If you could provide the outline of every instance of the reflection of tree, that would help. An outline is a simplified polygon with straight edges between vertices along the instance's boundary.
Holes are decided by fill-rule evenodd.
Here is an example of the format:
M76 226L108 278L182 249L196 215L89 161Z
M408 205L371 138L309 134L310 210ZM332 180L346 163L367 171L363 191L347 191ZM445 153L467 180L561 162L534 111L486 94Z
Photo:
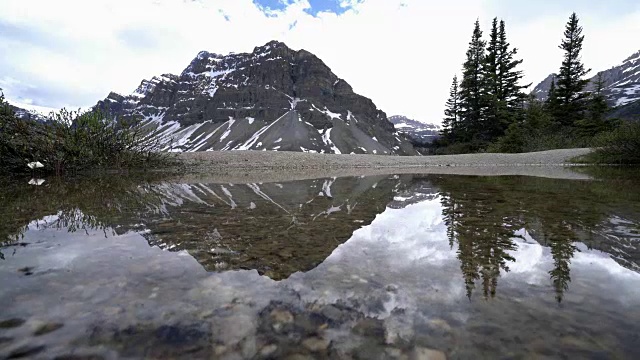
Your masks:
M596 231L614 210L630 214L640 214L638 207L640 191L635 183L635 191L629 191L630 182L624 180L625 187L616 188L609 182L583 181L572 181L523 177L462 177L458 176L444 177L440 176L432 181L441 189L444 219L450 244L458 243L458 255L468 296L470 297L478 281L482 284L484 297L495 295L500 269L508 272L508 262L515 261L507 252L517 248L513 240L515 231L525 228L533 238L543 245L550 248L554 263L553 269L548 272L556 294L556 299L560 302L571 281L570 262L576 250L573 242L580 241L605 251L616 246L608 239L598 236ZM623 261L615 259L628 268L630 259Z
M32 186L23 181L0 179L0 215L4 216L0 224L0 246L18 245L29 225L34 220L53 215L57 218L49 223L34 223L36 227L62 228L72 232L76 231L103 230L117 225L134 221L139 209L148 209L150 205L159 201L155 194L139 190L148 181L153 181L150 175L86 177L80 179L50 179L41 186Z
M549 272L550 278L556 293L556 301L561 302L564 296L564 292L568 290L571 279L570 272L570 265L571 259L577 249L573 242L577 240L575 234L572 228L566 221L548 216L548 214L537 214L541 220L536 230L531 231L532 237L536 239L541 245L549 247L553 258L554 266Z
M453 191L444 193L441 200L449 240L451 247L456 241L458 245L458 255L468 297L470 298L478 280L481 282L484 298L495 297L500 270L509 271L508 262L515 259L507 252L516 248L513 239L515 230L512 223L505 226L505 222L513 222L517 220L507 216L492 203L503 201L494 193L480 193L470 194L462 189L453 189Z

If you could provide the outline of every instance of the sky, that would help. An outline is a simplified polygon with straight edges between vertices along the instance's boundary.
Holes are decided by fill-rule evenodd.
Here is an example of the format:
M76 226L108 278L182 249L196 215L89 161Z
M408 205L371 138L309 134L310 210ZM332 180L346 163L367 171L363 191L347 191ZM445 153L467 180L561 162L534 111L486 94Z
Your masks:
M139 0L0 0L0 85L9 101L20 106L40 110L87 107L106 97L110 91L128 95L137 87L142 79L165 73L179 74L201 50L224 54L231 52L251 52L254 48L275 39L284 42L291 48L308 50L323 60L335 74L350 83L356 92L372 99L377 106L389 115L401 114L425 122L440 123L452 77L460 72L475 20L479 19L486 36L492 17L505 19L509 42L519 50L526 83L537 83L559 68L563 52L558 48L567 18L574 10L579 15L585 36L582 60L594 73L620 63L640 48L640 1L634 0L549 0L523 1L499 0Z

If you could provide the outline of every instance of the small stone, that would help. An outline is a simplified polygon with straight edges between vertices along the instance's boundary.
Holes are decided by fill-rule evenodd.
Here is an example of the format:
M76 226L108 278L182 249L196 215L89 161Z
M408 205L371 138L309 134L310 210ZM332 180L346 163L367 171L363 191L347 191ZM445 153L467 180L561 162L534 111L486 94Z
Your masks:
M270 344L263 347L260 351L260 355L263 356L269 356L278 350L278 346L274 344Z
M393 284L389 284L386 288L387 293L388 292L397 293L398 291L398 286Z
M322 315L333 321L338 322L342 317L342 311L334 306L332 305L328 305L322 309Z
M45 346L39 345L41 346L30 346L26 345L18 348L9 353L8 359L27 358L28 358L41 352L45 349Z
M57 330L65 326L61 323L47 323L40 326L34 331L33 335L35 336L39 336L47 334Z
M241 347L241 351L243 358L248 359L253 358L256 354L257 353L255 337L251 336L246 338L242 341Z
M1 321L0 322L0 328L13 328L18 327L25 323L25 319L16 318L13 318Z
M216 345L213 350L215 355L219 356L223 354L227 351L227 347L223 345Z
M356 323L352 330L352 331L357 334L362 336L375 338L379 339L383 339L385 335L385 329L383 323L377 319L365 318Z
M451 332L452 330L451 326L444 320L442 319L434 319L430 321L429 322L429 326L435 329L437 329L446 332Z
M293 323L294 319L294 317L289 311L277 309L274 309L270 314L271 318L276 322L279 323L284 323L286 324Z
M412 360L446 360L446 355L442 351L421 347L417 347L413 349L410 358Z
M390 347L389 347L385 349L385 353L391 357L394 358L401 358L403 354L401 349Z
M205 319L212 316L215 313L211 310L207 310L200 313L200 317L201 319Z
M329 345L330 341L320 338L316 337L312 337L304 340L302 344L309 350L313 352L318 352L326 350Z

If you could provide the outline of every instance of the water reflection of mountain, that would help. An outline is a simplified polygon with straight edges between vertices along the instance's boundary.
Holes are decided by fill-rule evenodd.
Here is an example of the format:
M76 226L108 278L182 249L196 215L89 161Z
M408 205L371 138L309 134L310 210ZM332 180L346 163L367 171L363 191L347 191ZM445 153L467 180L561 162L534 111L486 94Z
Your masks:
M341 244L351 238L355 230L367 225L387 208L402 209L412 204L439 199L451 251L456 252L468 297L478 290L486 298L495 296L500 277L515 264L514 252L529 241L550 249L554 263L548 274L559 302L571 282L571 261L577 251L576 242L607 253L622 266L638 272L640 261L638 226L640 191L632 186L621 187L612 182L572 181L522 177L404 176L372 177L305 180L282 183L247 184L181 184L154 179L117 177L60 182L52 181L41 187L7 184L8 191L0 192L0 213L6 215L0 225L0 236L15 246L20 246L19 235L34 218L57 214L57 222L46 225L78 230L92 228L113 229L120 234L130 231L140 231L151 245L172 251L186 250L208 271L239 269L254 269L276 280L289 277L294 272L310 270L322 262Z
M307 271L323 261L334 249L348 239L356 228L369 224L378 213L382 212L392 199L393 189L401 180L391 177L321 179L282 183L246 184L175 184L165 183L148 186L141 190L163 199L154 212L139 220L137 229L146 228L149 244L174 250L186 250L193 256L209 271L233 269L254 269L274 279L282 279L297 271Z

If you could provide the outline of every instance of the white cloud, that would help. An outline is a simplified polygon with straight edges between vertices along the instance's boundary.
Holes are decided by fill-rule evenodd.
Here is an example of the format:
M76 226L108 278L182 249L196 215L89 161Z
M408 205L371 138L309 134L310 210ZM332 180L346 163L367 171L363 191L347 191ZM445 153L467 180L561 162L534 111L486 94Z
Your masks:
M475 18L487 25L494 14L487 13L488 4L473 0L446 1L390 0L342 1L340 5L353 6L341 15L325 12L314 17L303 11L310 6L306 0L296 0L283 11L267 16L249 0L192 1L188 0L84 1L78 0L3 0L0 28L14 30L0 32L0 79L13 78L22 86L2 85L9 99L24 103L26 98L33 98L33 105L82 107L92 105L111 91L130 93L144 78L163 73L180 73L200 50L222 53L248 51L273 39L283 41L293 48L309 50L325 61L337 75L348 81L357 92L370 98L389 115L402 114L428 122L440 122L451 79L460 70ZM511 43L520 48L528 81L536 82L558 67L561 55L558 48L567 14L535 18L515 24L507 23ZM588 66L597 69L611 66L638 49L629 39L630 34L639 34L640 11L609 22L599 21L595 14L585 14L582 19L586 34L584 59Z

